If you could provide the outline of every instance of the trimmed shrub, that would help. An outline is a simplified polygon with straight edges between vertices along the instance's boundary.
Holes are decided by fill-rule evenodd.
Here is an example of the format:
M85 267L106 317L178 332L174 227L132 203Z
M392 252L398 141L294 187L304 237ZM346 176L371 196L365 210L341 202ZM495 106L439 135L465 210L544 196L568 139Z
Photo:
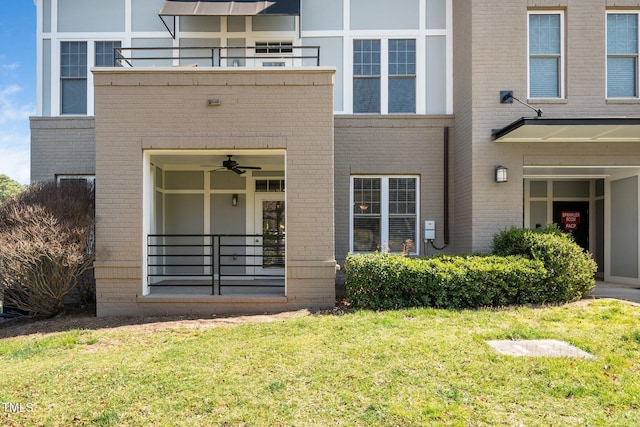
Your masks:
M516 304L544 302L545 281L547 273L542 262L521 257L473 256L463 257L443 256L429 259L409 258L399 255L391 255L379 252L371 254L349 255L345 263L347 300L356 307L379 310L423 306L442 308L455 308L497 307Z
M577 300L593 289L595 282L594 274L597 270L597 265L589 253L583 250L579 245L575 243L572 236L559 230L554 225L546 228L534 230L512 228L495 235L493 243L493 254L502 256L519 255L542 262L548 272L544 293L547 299L543 302L556 303L562 303Z

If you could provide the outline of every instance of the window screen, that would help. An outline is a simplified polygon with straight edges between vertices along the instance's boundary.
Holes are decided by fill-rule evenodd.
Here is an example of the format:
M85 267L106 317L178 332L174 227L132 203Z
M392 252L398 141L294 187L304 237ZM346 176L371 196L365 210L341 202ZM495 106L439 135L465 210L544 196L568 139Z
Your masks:
M638 97L638 14L609 14L607 17L607 97Z
M381 103L380 99L381 65L381 55L380 40L354 40L353 61L353 113L380 113L380 107Z
M404 40L389 40L389 51L388 70L389 74L388 87L389 91L388 110L389 113L415 113L416 95L416 41L412 39Z
M87 42L61 42L61 67L60 71L61 83L61 114L87 114Z
M561 97L560 83L561 69L561 14L530 14L529 19L529 68L530 98L557 98Z

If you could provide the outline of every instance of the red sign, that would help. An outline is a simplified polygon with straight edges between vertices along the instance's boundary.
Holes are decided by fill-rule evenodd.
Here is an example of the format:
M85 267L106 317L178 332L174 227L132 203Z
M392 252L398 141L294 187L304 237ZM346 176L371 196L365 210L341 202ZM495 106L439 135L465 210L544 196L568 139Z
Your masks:
M561 211L561 221L564 225L565 230L576 230L578 225L581 221L580 212L576 211Z
M574 211L562 211L561 214L561 222L564 224L576 224L581 222L580 216L580 212Z

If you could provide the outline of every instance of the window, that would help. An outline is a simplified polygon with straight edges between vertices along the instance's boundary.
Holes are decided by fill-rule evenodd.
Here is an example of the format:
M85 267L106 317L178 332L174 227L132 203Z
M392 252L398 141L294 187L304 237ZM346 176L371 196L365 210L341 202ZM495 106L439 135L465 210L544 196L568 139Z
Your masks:
M96 41L95 44L95 67L109 67L120 66L121 64L116 63L115 49L121 47L121 41Z
M416 41L412 39L406 39L404 40L389 40L389 59L388 68L389 72L388 91L389 95L388 104L388 113L415 113L416 97Z
M292 42L256 42L255 45L256 49L255 50L257 54L273 54L288 53L288 54L293 53Z
M607 97L611 98L618 97L638 97L638 13L612 13L607 15Z
M380 40L354 40L353 61L353 113L380 113L380 98L381 66L380 62L381 58Z
M61 82L61 114L87 114L87 42L61 42L61 68L60 72Z
M563 98L562 84L563 80L563 45L562 41L563 27L562 13L530 12L529 17L529 98Z
M352 177L352 228L351 251L356 252L368 252L383 250L397 253L407 249L412 253L416 252L415 244L418 232L418 192L417 187L418 181L416 177Z
M416 39L390 39L388 40L354 40L353 55L353 113L415 113L416 109ZM383 86L386 90L382 91Z
M263 179L259 179L255 181L255 192L285 192L285 181L281 179L268 179L270 180Z
M93 189L95 186L95 176L91 175L57 175L56 178L57 185L60 187L79 185L85 185Z

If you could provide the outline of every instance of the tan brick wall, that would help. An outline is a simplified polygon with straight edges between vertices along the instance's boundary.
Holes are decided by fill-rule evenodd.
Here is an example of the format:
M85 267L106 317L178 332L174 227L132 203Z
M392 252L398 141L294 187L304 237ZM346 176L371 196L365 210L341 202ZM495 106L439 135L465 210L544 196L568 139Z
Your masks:
M32 117L30 121L31 133L31 182L51 181L55 179L56 175L95 175L95 123L93 117Z
M437 232L437 245L442 245L444 229L443 214L443 166L444 128L454 126L453 116L337 116L335 120L335 191L336 259L342 265L349 250L350 196L350 176L355 175L418 175L420 179L420 220L436 220ZM450 128L450 153L454 144L453 132ZM421 254L423 250L421 242L418 242ZM450 191L451 201L454 194Z
M331 306L335 300L334 282L333 141L333 78L335 70L314 68L310 69L238 70L185 69L94 69L96 101L96 168L98 185L96 194L98 259L96 268L99 315L144 313L149 310L183 310L174 304L157 302L150 305L137 299L142 291L143 246L142 202L143 150L155 148L176 149L286 149L287 211L287 289L289 297L285 302L267 305L284 309L305 304ZM262 304L234 304L239 311L261 310ZM221 106L208 107L208 98L220 98ZM140 280L131 280L131 270L139 271Z
M527 10L535 8L565 10L566 99L548 102L529 100L534 107L542 109L545 117L606 117L640 115L639 101L606 101L606 81L606 6L640 8L640 1L564 0L529 0L509 1L490 0L481 2L461 1L454 2L454 109L456 113L456 198L465 201L457 203L458 226L467 233L468 229L464 224L471 220L472 250L488 250L495 232L513 225L523 226L523 191L522 168L523 164L593 165L640 164L640 148L637 144L613 143L494 143L491 138L492 129L501 128L521 117L532 117L536 113L517 103L500 105L499 90L513 90L516 97L527 102ZM509 168L509 181L506 185L493 183L493 168L499 163ZM469 171L459 170L469 167L468 155L473 159ZM468 204L470 188L472 203Z

